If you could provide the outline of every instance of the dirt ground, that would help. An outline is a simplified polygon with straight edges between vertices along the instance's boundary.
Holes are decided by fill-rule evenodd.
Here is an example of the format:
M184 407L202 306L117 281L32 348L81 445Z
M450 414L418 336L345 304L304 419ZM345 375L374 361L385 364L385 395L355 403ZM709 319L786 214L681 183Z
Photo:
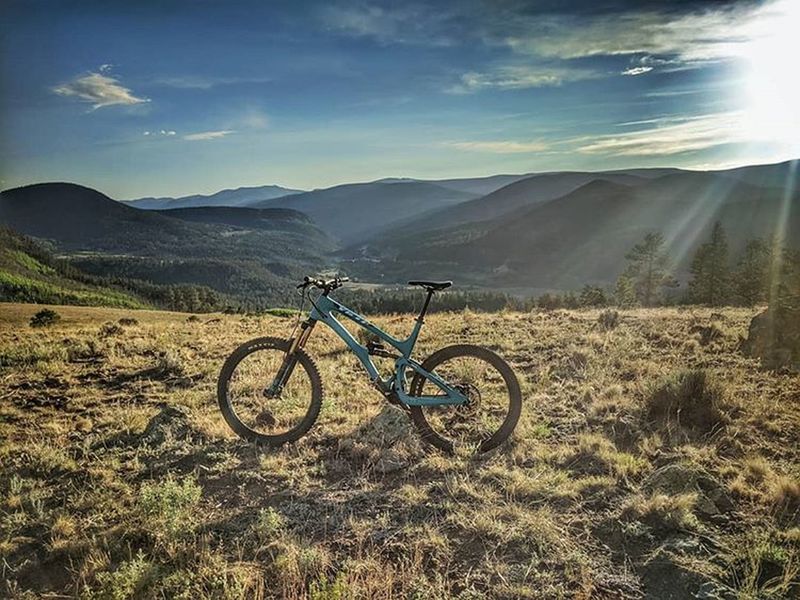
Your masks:
M325 381L326 396L318 422L301 442L276 450L260 450L234 437L220 415L215 400L216 377L226 356L241 342L263 335L288 335L293 319L51 306L63 318L50 327L30 328L28 321L41 306L0 304L0 595L9 597L166 598L800 598L800 376L767 370L738 350L755 310L686 308L620 311L617 319L599 310L485 314L468 312L430 315L419 342L419 358L451 343L478 343L495 350L514 366L523 388L524 412L512 440L488 455L449 457L423 446L406 413L386 403L339 340L319 326L309 345ZM375 316L376 323L399 335L411 329L413 315Z

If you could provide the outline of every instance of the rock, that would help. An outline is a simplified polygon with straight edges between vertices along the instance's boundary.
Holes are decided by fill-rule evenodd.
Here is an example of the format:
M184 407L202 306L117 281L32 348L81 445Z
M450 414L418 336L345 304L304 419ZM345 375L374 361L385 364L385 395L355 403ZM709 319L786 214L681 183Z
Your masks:
M163 405L159 413L154 416L149 422L144 431L140 439L142 443L152 446L158 446L162 445L169 440L185 440L192 437L193 429L190 423L188 411L184 408L166 405Z
M787 368L792 371L800 373L800 309L783 307L778 309L769 309L757 315L751 320L747 339L742 342L741 349L745 355L756 358L760 358L763 366L770 369Z
M708 473L698 467L679 463L672 463L659 468L651 474L643 484L644 488L652 492L659 492L674 495L689 492L697 493L697 501L695 505L695 511L699 517L707 519L734 510L734 505L724 486L717 481Z
M693 597L707 581L696 573L689 571L677 562L669 552L659 549L654 552L641 568L641 575L644 586L646 597L656 600L682 600Z

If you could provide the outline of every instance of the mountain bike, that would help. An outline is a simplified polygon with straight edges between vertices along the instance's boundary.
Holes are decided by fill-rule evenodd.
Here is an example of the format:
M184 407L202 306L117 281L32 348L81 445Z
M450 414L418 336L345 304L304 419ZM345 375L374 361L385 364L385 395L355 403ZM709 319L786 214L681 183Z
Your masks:
M227 423L242 438L261 445L274 446L296 441L309 431L319 415L325 391L315 360L306 352L305 347L316 325L323 322L339 336L362 364L373 385L387 400L408 412L423 440L448 453L460 450L484 452L495 448L508 438L519 420L522 404L520 385L511 367L496 353L476 345L458 344L442 348L420 363L411 357L433 295L451 286L451 281L410 281L408 285L422 287L428 293L410 335L405 339L397 339L329 295L349 279L337 277L329 280L307 277L297 287L302 295L301 312L307 298L313 305L306 319L298 323L289 338L262 337L244 343L228 357L219 375L217 391L219 406ZM337 317L344 317L379 340L360 344ZM394 359L393 368L388 375L382 376L372 357Z

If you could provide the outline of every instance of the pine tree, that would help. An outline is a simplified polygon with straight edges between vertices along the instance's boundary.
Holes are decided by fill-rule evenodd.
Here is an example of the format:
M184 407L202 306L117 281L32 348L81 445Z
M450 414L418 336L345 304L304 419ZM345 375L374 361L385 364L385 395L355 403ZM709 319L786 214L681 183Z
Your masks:
M636 305L636 292L633 281L630 277L623 273L623 274L618 277L614 292L614 298L618 307L630 307Z
M659 232L651 232L646 234L642 242L636 245L625 255L629 263L624 275L631 280L638 300L643 306L652 306L660 297L661 289L667 287L675 287L679 285L669 271L669 257L664 248L664 238Z
M607 298L605 292L602 287L586 284L582 289L578 300L581 307L588 307L605 306L607 303Z
M736 297L739 302L747 306L753 306L766 301L767 297L770 259L770 250L764 241L760 239L753 239L748 242L737 264L733 279Z
M716 222L713 227L710 240L699 247L695 255L690 269L692 277L689 283L689 297L691 301L712 306L720 306L728 301L730 289L730 271L728 261L728 246L726 233L720 222Z

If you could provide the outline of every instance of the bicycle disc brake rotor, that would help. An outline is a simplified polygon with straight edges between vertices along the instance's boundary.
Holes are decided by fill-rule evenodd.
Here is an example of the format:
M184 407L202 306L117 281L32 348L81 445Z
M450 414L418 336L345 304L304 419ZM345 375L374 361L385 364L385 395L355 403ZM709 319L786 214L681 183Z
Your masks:
M468 402L457 406L457 410L462 416L469 417L473 416L478 413L481 405L481 395L480 391L475 385L468 383L461 383L453 386L462 394L467 397Z

